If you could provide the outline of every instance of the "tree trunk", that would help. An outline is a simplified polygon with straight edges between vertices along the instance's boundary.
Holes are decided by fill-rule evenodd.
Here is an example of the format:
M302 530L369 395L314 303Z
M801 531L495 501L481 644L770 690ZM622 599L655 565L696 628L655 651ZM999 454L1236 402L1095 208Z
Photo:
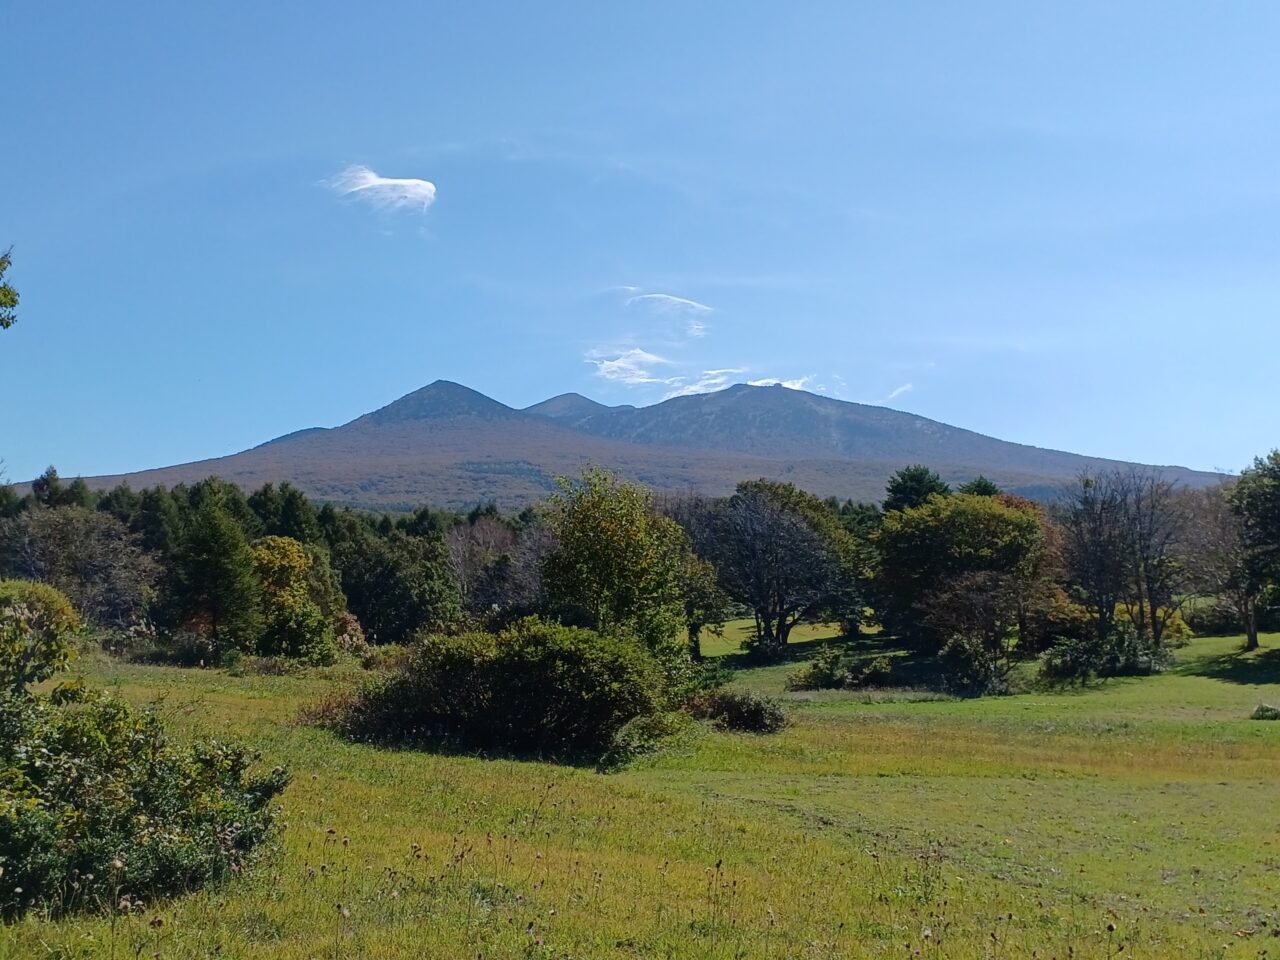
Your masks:
M1244 619L1245 623L1246 639L1245 652L1252 651L1259 649L1259 642L1256 609L1254 602L1250 599L1246 604Z

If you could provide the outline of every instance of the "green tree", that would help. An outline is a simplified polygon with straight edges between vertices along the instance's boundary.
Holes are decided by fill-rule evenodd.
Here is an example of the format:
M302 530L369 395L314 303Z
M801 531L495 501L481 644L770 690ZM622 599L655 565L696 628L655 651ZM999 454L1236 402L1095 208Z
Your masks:
M898 470L890 479L887 485L883 509L886 513L890 511L899 511L921 506L933 495L945 496L951 493L950 487L935 472L923 465L913 465Z
M784 655L792 628L804 619L836 618L848 625L857 625L861 611L862 556L858 543L824 501L789 484L759 479L739 484L733 496L714 505L694 536L700 554L713 561L719 573L721 586L731 598L752 609L756 621L755 652L761 659L778 660Z
M139 495L137 508L130 521L130 529L141 537L141 544L144 549L167 558L172 555L180 540L183 527L183 518L177 500L162 487L144 489Z
M998 496L1001 492L1000 488L992 481L984 476L981 475L963 484L957 488L957 493L980 496Z
M1035 508L1005 502L1002 498L959 494L945 497L933 496L919 506L887 513L876 539L879 562L876 589L882 618L888 628L901 633L925 649L936 650L945 639L928 624L942 620L939 611L921 609L926 598L943 596L964 578L971 589L974 574L999 574L1030 587L1044 574L1046 539L1041 517Z
M248 496L246 503L257 518L265 535L289 537L304 543L314 543L322 539L316 511L304 493L286 481L278 487L269 482Z
M1186 564L1191 572L1192 585L1203 598L1230 612L1245 632L1245 651L1259 648L1259 607L1266 585L1264 573L1246 539L1246 527L1240 514L1233 506L1230 487L1213 487L1208 489L1183 491L1182 495L1189 520L1190 535L1186 547Z
M333 623L315 598L317 580L316 555L308 552L306 546L293 538L269 535L256 542L253 548L255 571L262 585L263 630L258 649L259 653L302 659L319 664L331 663L336 653Z
M366 518L347 510L325 515L324 533L329 545L333 564L350 608L372 641L380 643L402 643L423 629L444 629L456 622L460 609L457 587L450 574L444 545L439 538L409 536L385 524L371 525Z
M0 329L8 329L16 322L17 316L16 312L19 302L19 295L15 288L5 280L5 275L11 265L12 248L8 248L0 257Z
M182 537L175 570L175 597L183 627L207 636L217 654L233 648L248 651L256 650L262 627L260 606L261 586L255 571L255 558L241 527L227 510L218 496L211 495L203 498Z
M1238 577L1259 593L1268 587L1274 590L1280 588L1280 450L1273 450L1268 456L1257 458L1241 475L1228 494L1229 504L1240 525L1239 533L1243 549L1239 558ZM1250 645L1257 646L1256 629Z
M685 626L685 574L693 557L689 537L678 523L655 512L651 492L640 486L622 482L608 472L595 468L586 470L578 482L560 479L561 491L549 504L548 520L557 544L543 559L542 572L549 602L580 617L590 627L604 633L623 631L642 639L654 652L684 654L679 636Z

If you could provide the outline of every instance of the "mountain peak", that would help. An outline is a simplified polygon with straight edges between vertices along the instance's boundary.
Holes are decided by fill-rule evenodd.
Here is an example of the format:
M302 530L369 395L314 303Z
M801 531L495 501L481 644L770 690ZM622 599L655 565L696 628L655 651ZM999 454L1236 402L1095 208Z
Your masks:
M523 412L543 417L563 423L575 423L595 415L618 409L634 409L629 405L611 407L574 392L568 392L548 399L524 408Z
M516 414L513 409L474 390L455 382L441 379L410 393L383 407L352 422L377 425L468 416L486 419L504 418Z

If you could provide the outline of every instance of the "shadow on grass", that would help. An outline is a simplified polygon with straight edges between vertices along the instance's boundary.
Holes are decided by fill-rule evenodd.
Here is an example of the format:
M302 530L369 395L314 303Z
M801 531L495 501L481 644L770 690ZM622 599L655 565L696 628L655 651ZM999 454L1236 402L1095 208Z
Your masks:
M809 639L790 643L781 659L763 660L749 652L727 654L713 659L714 662L733 672L792 664L796 665L811 660L827 649L838 649L858 661L868 661L879 656L889 657L893 676L887 688L907 688L941 692L946 689L942 668L936 656L923 653L904 646L897 637L883 633Z
M1175 672L1183 675L1198 676L1245 685L1280 684L1280 649L1266 649L1249 653L1242 650L1227 654L1199 658L1185 662L1177 667Z

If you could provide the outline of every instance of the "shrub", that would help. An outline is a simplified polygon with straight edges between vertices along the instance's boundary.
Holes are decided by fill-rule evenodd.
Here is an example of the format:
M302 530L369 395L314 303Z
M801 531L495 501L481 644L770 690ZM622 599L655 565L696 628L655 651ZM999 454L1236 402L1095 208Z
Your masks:
M940 651L939 658L943 669L946 686L955 692L968 695L980 695L1004 692L1007 667L980 638L963 635L957 635L948 640Z
M11 695L0 697L0 914L10 918L36 907L57 914L74 909L111 910L122 900L184 892L237 872L274 829L270 802L287 784L287 775L279 769L258 777L246 775L252 758L239 746L209 740L181 748L170 743L155 715L135 711L119 699L65 685L48 698Z
M873 687L886 685L891 678L892 672L892 661L889 657L881 655L874 658L864 664L858 673L857 685L863 687Z
M829 647L820 652L814 659L788 677L786 684L788 690L796 691L881 686L889 681L892 671L892 661L884 655L855 663L837 648Z
M786 713L775 700L748 691L717 690L699 694L690 700L688 706L689 712L697 718L711 721L720 729L760 733L774 733L783 729L788 721Z
M403 669L409 662L412 650L410 646L399 644L386 644L377 646L367 646L366 650L360 655L360 665L364 670L389 672Z
M47 584L22 580L0 580L0 611L18 605L25 606L30 613L37 616L50 627L63 633L71 633L82 629L82 620L66 594Z
M1183 614L1183 618L1188 628L1196 634L1203 636L1230 636L1243 632L1239 615L1227 605L1214 601L1207 601L1190 605Z
M1040 672L1041 678L1050 681L1083 681L1091 677L1140 676L1162 671L1169 665L1170 657L1166 650L1153 648L1139 638L1133 626L1126 621L1118 621L1108 637L1100 643L1096 638L1064 640L1049 650L1042 663Z
M849 668L840 649L833 647L826 647L817 656L794 672L787 678L786 689L793 691L802 691L839 688L846 686L852 677Z
M1280 707L1265 704L1261 704L1250 714L1250 719L1257 720L1280 720Z
M637 718L659 714L667 708L670 695L663 672L651 654L638 642L528 618L497 634L474 632L452 636L426 635L413 644L405 664L390 675L370 682L348 702L329 707L327 721L349 737L378 742L436 744L447 747L528 755L597 759L609 750L618 731Z
M666 742L678 734L691 722L688 716L673 711L636 717L621 727L614 735L609 749L601 760L601 768L616 767L656 751Z
M68 625L75 623L74 612L68 602L63 610L60 604L66 599L55 590L38 584L23 584L34 589L25 592L36 604L29 607L26 602L9 600L0 605L0 693L21 694L27 686L43 681L67 665L74 655L73 636ZM25 591L14 590L11 596L17 596Z

